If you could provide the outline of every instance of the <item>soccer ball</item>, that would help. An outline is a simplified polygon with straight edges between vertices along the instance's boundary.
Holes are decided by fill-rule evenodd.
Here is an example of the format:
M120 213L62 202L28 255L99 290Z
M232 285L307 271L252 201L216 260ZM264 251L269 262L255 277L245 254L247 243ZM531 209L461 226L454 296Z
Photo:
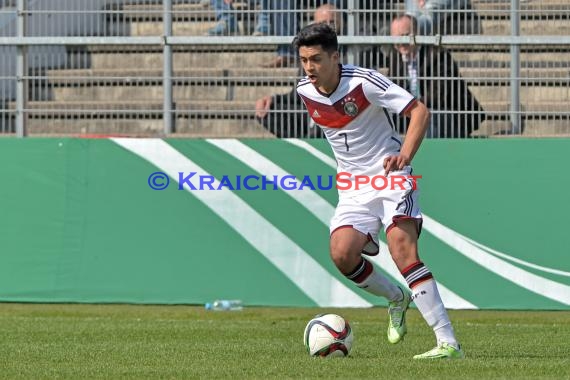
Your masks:
M308 322L305 328L304 335L304 344L310 356L329 357L343 357L348 356L351 350L353 341L353 335L352 330L348 322L340 316L335 314L322 314L316 316Z

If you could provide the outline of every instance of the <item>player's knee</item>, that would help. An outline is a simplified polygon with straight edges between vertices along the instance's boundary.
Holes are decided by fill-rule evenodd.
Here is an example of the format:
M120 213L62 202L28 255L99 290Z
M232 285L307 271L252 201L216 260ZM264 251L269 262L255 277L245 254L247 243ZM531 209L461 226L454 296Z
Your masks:
M345 250L341 249L340 247L331 245L330 254L330 256L333 262L338 266L337 263L340 264L345 260L347 254Z
M417 248L417 241L405 233L398 233L395 231L392 232L388 238L388 244L391 256L392 256L396 263L412 262L417 261L418 257Z
M344 247L337 244L335 246L331 245L330 256L332 260L335 265L342 273L346 273L350 272L353 268L354 264L354 259L349 247Z
M363 234L347 228L338 230L331 235L330 246L330 255L333 262L338 269L344 274L351 273L361 260L361 254L363 247L367 241L367 237Z
M400 248L409 245L412 241L411 237L406 232L401 230L402 229L395 228L390 231L390 232L387 238L388 240L389 245L394 247L395 248Z

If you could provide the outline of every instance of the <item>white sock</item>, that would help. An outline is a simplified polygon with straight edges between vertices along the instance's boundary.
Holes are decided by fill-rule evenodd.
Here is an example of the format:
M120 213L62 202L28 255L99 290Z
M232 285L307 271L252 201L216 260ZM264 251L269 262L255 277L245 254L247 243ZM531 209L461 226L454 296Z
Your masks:
M402 272L412 291L412 297L415 304L427 323L434 330L438 345L445 342L459 349L459 345L455 336L453 328L438 290L437 285L431 273L423 263L419 262L407 268Z
M372 294L383 297L391 301L398 301L402 300L403 296L402 292L399 287L394 284L386 277L382 273L375 269L373 265L368 261L363 258L361 262L351 274L345 276L357 284L357 286Z

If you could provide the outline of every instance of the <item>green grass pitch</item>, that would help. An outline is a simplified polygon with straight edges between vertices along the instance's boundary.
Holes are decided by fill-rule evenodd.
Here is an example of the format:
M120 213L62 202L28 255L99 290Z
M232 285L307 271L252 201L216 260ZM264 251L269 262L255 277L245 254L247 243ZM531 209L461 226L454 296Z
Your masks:
M482 311L450 311L450 315L466 353L466 360L418 362L410 358L435 346L433 335L415 308L408 313L408 334L402 344L390 345L386 339L387 314L384 308L360 309L329 309L263 308L251 307L235 312L205 311L202 307L180 306L17 304L0 304L0 378L13 379L218 379L381 379L570 379L570 312ZM350 357L338 359L310 358L301 342L305 325L316 313L335 312L349 320L355 335L355 343Z

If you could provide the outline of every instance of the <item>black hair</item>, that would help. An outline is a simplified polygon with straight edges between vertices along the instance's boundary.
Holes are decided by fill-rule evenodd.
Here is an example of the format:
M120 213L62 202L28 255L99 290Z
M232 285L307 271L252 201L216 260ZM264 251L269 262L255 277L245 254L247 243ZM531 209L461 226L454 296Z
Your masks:
M326 23L313 23L315 24L310 24L301 29L301 30L294 39L292 43L293 47L297 50L303 46L315 46L320 45L323 50L329 53L334 52L338 50L338 42L336 32L331 26Z

